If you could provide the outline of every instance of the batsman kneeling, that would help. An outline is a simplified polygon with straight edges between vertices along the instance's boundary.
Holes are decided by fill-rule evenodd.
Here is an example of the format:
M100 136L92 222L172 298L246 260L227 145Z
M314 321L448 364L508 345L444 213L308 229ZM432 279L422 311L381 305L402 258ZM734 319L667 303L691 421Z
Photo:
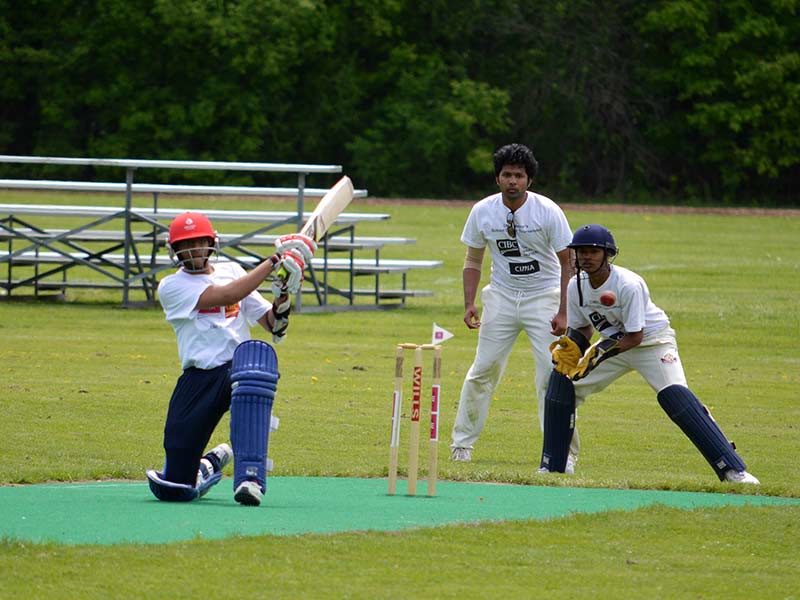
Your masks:
M576 274L570 281L567 292L567 333L551 345L553 367L546 396L543 448L539 472L565 472L577 407L591 394L602 390L629 371L637 371L656 392L659 405L700 451L721 481L758 484L759 480L746 471L746 465L705 407L688 387L678 352L675 334L665 312L652 302L647 285L639 275L627 269L610 264L619 252L611 232L599 225L585 225L576 231L569 246L576 251ZM594 329L602 336L595 344L589 344Z
M273 348L267 343L250 339L250 327L258 324L271 333L276 344L286 336L291 297L301 289L305 266L316 250L316 242L301 234L282 235L276 242L276 253L248 272L235 262L210 260L218 248L217 235L207 217L200 213L187 212L177 217L170 225L168 249L179 270L161 281L157 292L167 320L175 331L183 372L176 385L169 404L164 431L165 464L161 471L149 470L147 476L152 493L161 501L190 501L202 496L222 478L222 469L233 459L234 464L234 499L244 505L259 505L266 490L266 476L272 465L267 455L269 433L277 428L278 420L271 413L279 377L277 357ZM224 443L202 454L222 416L230 409L230 444ZM272 284L277 297L271 304L256 291L262 281L279 269L287 275Z

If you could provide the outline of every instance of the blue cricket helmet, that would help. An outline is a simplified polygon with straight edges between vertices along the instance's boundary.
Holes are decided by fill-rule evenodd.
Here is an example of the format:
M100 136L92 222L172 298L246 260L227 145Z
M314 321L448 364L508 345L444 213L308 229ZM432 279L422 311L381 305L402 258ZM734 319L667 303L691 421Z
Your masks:
M575 231L571 242L568 247L573 248L584 247L588 246L604 248L610 256L614 256L619 252L614 239L610 231L601 225L595 224L589 224L581 227Z

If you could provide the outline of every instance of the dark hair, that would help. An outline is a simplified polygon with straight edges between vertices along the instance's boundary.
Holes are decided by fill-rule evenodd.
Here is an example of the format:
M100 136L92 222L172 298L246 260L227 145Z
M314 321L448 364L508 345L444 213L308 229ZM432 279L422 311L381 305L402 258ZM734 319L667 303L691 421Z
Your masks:
M538 164L531 150L527 146L520 144L514 143L503 146L496 151L493 156L495 175L497 177L505 165L523 165L527 174L529 179L533 179L538 171Z

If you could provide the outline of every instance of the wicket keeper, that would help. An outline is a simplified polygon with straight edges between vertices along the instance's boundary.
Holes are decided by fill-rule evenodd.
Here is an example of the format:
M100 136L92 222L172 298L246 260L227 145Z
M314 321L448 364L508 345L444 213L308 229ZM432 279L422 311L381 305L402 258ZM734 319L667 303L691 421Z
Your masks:
M544 438L539 472L565 472L577 405L581 405L589 395L601 391L628 372L637 371L652 388L662 409L699 450L721 481L758 485L760 481L747 471L745 464L707 409L688 387L678 350L675 333L665 312L652 302L649 290L643 278L628 269L612 264L619 251L611 231L600 225L592 224L578 228L568 247L575 249L577 275L570 280L568 290L567 333L551 346L553 367L546 396ZM599 333L601 339L590 345L594 330Z

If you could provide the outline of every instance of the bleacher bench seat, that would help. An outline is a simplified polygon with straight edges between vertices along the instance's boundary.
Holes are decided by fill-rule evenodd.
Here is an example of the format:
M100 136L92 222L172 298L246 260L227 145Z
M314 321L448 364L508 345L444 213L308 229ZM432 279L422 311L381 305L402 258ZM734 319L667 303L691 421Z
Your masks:
M120 265L124 265L124 254L103 254L102 259L90 258L88 254L80 252L59 253L55 252L39 252L29 251L9 258L8 251L0 251L0 261L10 262L14 265L59 264L72 263L79 259L98 264L109 263ZM412 269L429 269L436 268L442 265L442 260L418 260L388 259L382 258L377 261L369 258L355 258L352 262L352 268L355 274L396 273L406 272ZM327 259L315 257L311 262L313 269L346 272L351 271L351 263L349 258L331 258ZM155 265L162 266L172 264L172 260L166 255L157 255L155 259ZM247 256L236 257L244 263L255 265L261 260ZM142 261L149 263L149 258Z
M346 236L334 236L327 239L327 245L330 250L342 250L377 249L389 245L405 245L417 243L414 238L398 237L385 237L355 236L352 240ZM7 241L11 239L21 239L22 235L34 240L47 242L70 231L65 229L47 229L43 233L27 228L18 227L14 230L16 234L0 229L0 241ZM124 231L96 230L88 229L79 232L70 234L69 240L75 242L122 242L125 238ZM225 245L231 242L237 242L245 245L264 246L271 246L280 235L274 234L249 235L229 233L218 236L221 245ZM132 236L134 243L152 242L153 236L152 231L133 231ZM168 235L164 232L157 235L158 246L164 246Z

